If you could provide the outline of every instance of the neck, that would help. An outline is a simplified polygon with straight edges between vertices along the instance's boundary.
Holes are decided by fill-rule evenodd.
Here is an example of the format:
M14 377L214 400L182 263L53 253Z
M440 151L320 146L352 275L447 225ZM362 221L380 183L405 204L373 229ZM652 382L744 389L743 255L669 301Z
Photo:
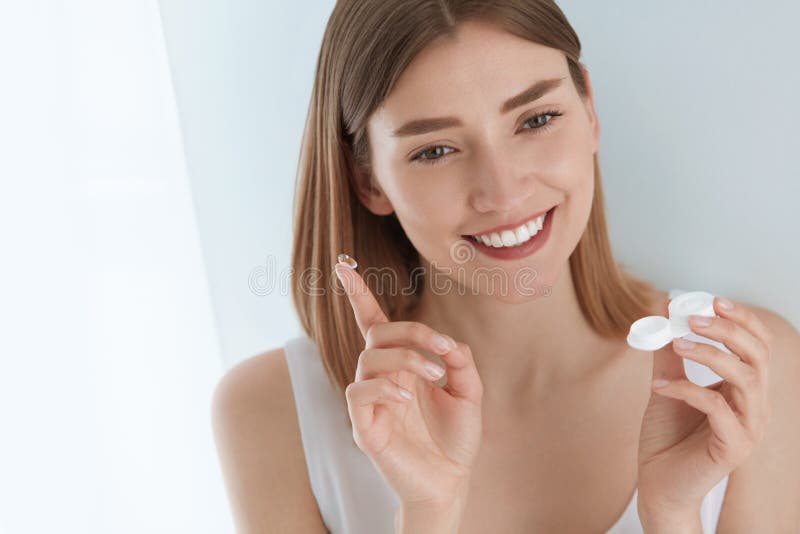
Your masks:
M410 320L422 322L470 346L484 389L484 401L512 408L523 400L545 399L585 378L606 361L612 350L619 347L619 343L605 339L595 332L581 312L568 263L548 296L539 293L520 303L504 302L490 295L460 294L456 290L439 294L430 291L427 285Z

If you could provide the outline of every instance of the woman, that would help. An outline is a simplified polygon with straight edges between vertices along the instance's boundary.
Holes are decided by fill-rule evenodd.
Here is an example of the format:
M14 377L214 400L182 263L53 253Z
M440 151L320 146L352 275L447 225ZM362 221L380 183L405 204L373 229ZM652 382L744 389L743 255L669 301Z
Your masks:
M725 532L796 532L800 431L791 418L800 398L792 383L800 379L800 336L784 319L770 311L717 297L710 326L692 325L694 332L718 343L685 348L675 343L652 353L634 350L624 340L631 323L642 315L665 314L670 295L625 272L613 259L607 233L598 161L599 129L588 72L580 60L580 41L559 8L552 1L338 1L325 32L303 142L296 200L293 297L306 335L232 368L217 389L214 406L217 441L239 532L600 532ZM706 366L724 380L703 388L684 374L684 358ZM358 259L358 269L336 264L340 251ZM428 363L440 364L440 372L431 374ZM722 342L737 358L720 350Z

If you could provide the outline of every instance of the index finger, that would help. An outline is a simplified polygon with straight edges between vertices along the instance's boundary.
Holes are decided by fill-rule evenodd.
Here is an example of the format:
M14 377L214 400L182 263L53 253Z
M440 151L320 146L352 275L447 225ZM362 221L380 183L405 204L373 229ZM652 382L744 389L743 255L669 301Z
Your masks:
M368 331L373 324L389 321L366 283L356 270L344 262L339 262L333 267L344 288L354 312L355 318L362 335L366 341Z

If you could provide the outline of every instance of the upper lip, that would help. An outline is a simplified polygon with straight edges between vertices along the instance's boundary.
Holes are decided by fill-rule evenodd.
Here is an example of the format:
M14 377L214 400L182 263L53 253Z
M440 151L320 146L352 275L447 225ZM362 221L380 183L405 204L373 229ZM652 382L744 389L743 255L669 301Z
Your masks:
M487 230L483 230L479 232L465 235L474 235L472 236L494 233L499 233L505 230L509 230L514 229L550 211L554 206L545 210L529 215L522 219L515 222L502 225Z

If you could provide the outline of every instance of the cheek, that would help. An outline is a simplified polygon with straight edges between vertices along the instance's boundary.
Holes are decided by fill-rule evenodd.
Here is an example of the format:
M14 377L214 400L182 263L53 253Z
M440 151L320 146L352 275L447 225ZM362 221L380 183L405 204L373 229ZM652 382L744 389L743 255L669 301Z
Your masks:
M452 198L428 187L423 190L410 192L401 196L400 206L397 207L397 216L403 223L407 234L412 241L417 242L424 241L428 238L440 237L442 232L450 232L458 218L455 205L450 202L443 201L443 199Z
M413 239L412 233L424 228L427 234L445 227L451 228L458 219L456 199L465 194L463 178L458 175L457 166L448 165L435 172L424 169L414 169L410 167L400 168L393 166L389 172L393 178L384 184L384 190L389 197L400 221L405 225L407 234Z
M444 231L450 232L458 220L457 205L452 202L454 192L447 189L452 186L451 181L429 178L411 177L399 183L395 183L391 190L386 192L390 197L398 219L412 242L416 244L422 243L429 239L434 239Z
M593 150L591 138L582 128L562 124L562 128L536 143L530 151L532 164L539 172L540 179L547 181L549 185L568 194L573 193L591 186L593 178Z
M594 191L594 156L592 139L584 127L570 124L568 128L563 128L537 143L532 159L538 162L536 166L539 178L550 189L560 192L563 197L563 202L556 217L558 222L555 231L558 235L554 242L559 251L555 255L560 258L568 256L577 244L585 229L590 214Z

